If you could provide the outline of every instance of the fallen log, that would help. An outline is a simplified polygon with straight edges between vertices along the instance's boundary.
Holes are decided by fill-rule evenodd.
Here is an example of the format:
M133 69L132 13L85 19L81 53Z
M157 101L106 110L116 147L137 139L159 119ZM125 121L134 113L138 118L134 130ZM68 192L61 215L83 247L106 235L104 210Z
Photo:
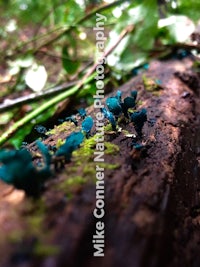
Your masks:
M192 61L187 58L183 60L153 61L148 71L135 77L120 88L124 97L128 96L132 90L138 90L139 108L147 108L148 120L143 129L143 136L140 141L146 148L138 152L131 147L132 139L129 134L136 134L133 125L123 120L118 123L122 130L115 133L106 125L105 130L105 150L104 161L98 170L104 169L105 190L104 194L105 212L100 225L98 220L93 213L97 203L96 193L97 187L96 179L97 165L94 161L95 141L91 138L87 139L82 147L74 153L71 162L66 164L60 172L55 172L55 178L46 184L46 190L38 201L22 197L17 202L12 200L19 192L15 190L11 192L5 187L0 206L4 216L0 221L0 230L2 238L0 255L2 266L56 266L60 267L93 266L108 266L147 267L166 266L170 267L181 266L199 266L200 261L199 246L200 237L199 216L200 212L199 193L199 169L198 165L199 149L199 135L195 132L195 128L200 131L197 104L199 100L197 93L200 88L194 88L180 77L180 73L187 73L192 68ZM53 147L65 139L68 134L77 128L69 123L63 123L52 130L45 143ZM105 246L93 246L105 238ZM92 106L88 110L90 115L94 117L94 110ZM34 143L28 147L37 154ZM94 256L95 250L97 256L102 252L103 256L98 258ZM9 220L13 221L9 227Z

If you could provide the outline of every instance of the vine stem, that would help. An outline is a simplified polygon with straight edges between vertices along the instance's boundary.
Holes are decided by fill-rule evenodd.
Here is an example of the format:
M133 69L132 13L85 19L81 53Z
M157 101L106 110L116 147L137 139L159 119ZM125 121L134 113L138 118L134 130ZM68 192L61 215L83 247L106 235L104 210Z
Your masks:
M88 83L94 78L95 74L93 74L86 79L85 79L81 82L75 86L74 86L70 89L62 93L57 96L46 102L41 106L30 113L24 117L20 120L13 124L0 138L0 145L2 145L12 136L23 126L45 111L46 110L68 97L72 95L78 91L83 85Z

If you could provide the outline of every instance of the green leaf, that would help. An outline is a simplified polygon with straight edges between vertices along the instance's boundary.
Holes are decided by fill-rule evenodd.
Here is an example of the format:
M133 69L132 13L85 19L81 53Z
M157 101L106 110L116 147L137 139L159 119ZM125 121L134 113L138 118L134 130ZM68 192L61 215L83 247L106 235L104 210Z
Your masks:
M200 7L200 1L198 0L189 0L191 1L185 0L177 0L177 7L175 8L172 7L172 5L170 6L171 2L170 4L171 1L168 3L169 11L173 13L175 13L181 15L185 15L187 16L194 21L198 21L200 17L199 13Z
M72 59L71 58L69 54L68 49L65 45L62 50L62 61L63 67L67 73L71 75L75 73L78 69L80 64L80 62Z
M108 64L115 67L115 69L128 71L137 66L145 62L148 56L148 52L152 49L154 45L155 39L159 31L157 24L158 24L158 9L156 0L145 0L140 4L136 5L136 3L130 5L123 13L118 22L113 30L110 35L112 37L108 46L111 46L114 38L118 36L122 29L128 25L135 25L135 30L125 38L121 42L111 55L108 56Z

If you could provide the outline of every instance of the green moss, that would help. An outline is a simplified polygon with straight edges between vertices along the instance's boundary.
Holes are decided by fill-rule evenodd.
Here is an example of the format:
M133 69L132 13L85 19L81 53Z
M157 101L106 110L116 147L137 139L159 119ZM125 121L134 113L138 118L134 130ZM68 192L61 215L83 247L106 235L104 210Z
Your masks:
M128 131L123 129L122 132L124 136L125 136L132 134Z
M55 135L63 132L69 133L78 129L77 128L74 124L75 123L70 122L66 121L68 122L63 122L63 123L55 127L53 127L55 128L51 130L46 133L47 134Z
M75 176L75 177L67 179L66 182L66 184L70 186L71 186L79 184L77 185L81 184L84 184L85 183L85 179L83 177L79 176Z
M73 161L78 162L78 165L83 164L83 161L87 161L92 157L93 159L94 151L95 151L97 135L94 135L94 136L90 138L85 140L81 145L81 146L78 150L74 151L72 155L73 155L74 159ZM119 151L119 147L116 145L110 142L104 142L105 148L105 154L114 154ZM81 162L80 160L81 158Z
M81 156L84 157L91 157L89 156L93 155L95 146L96 145L96 141L97 135L93 135L95 136L88 138L90 139L85 139L85 140L81 145L79 149L74 151L72 154L72 156L76 158Z
M108 124L104 126L104 131L106 132L113 131L111 123L108 123Z
M88 176L89 175L90 176L95 175L95 166L94 165L96 164L93 164L89 163L91 164L86 164L83 169L83 174L84 176Z
M140 99L137 103L138 106L142 105L143 103L142 99L141 101Z
M106 169L110 170L114 170L120 168L120 164L116 164L102 163L98 163L99 167L101 167L105 169L106 171Z
M64 144L65 142L65 140L63 140L60 138L59 138L56 143L56 147L57 149L61 147L60 146Z
M63 181L58 184L58 189L60 190L64 190L64 192L68 194L69 193L81 185L85 184L86 182L86 181L83 177L79 176L72 176L69 178L67 178Z
M28 203L27 207L26 207L24 212L29 214L31 214L24 217L26 226L26 235L30 235L30 233L34 235L42 237L44 232L43 229L43 224L45 216L45 212L46 208L45 207L45 203L43 198L39 199L36 202L32 200Z
M155 95L158 96L159 94L159 93L158 90L159 92L162 88L156 81L156 79L147 77L144 74L142 77L144 86L147 91L151 92Z
M110 142L106 142L104 143L105 147L105 154L117 154L115 153L119 152L119 146L114 144Z
M57 186L58 190L62 190L70 199L76 190L80 188L84 184L89 182L94 184L96 181L96 163L93 161L94 157L94 152L96 149L96 139L100 136L96 134L96 135L84 140L79 149L75 150L72 155L72 163L66 167L65 172L65 180L61 181ZM119 147L111 142L104 142L105 148L105 155L113 155L119 152ZM108 170L113 170L119 168L119 164L102 163L102 167Z
M33 253L38 256L53 256L58 255L60 251L59 247L54 245L50 245L39 243L35 246Z
M42 215L34 215L30 217L27 219L27 223L30 225L28 226L32 231L30 232L37 234L41 231L42 225L44 218L44 216Z
M20 242L22 239L24 235L24 234L23 230L13 230L15 231L11 231L8 236L9 241L12 243Z

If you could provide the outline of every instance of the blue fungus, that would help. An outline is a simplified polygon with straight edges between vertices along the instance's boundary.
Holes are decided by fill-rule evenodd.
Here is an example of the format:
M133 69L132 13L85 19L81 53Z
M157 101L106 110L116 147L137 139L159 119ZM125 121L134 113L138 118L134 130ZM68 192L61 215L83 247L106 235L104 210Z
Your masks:
M94 123L93 118L91 116L87 116L89 117L86 117L82 123L82 129L86 134L87 137L89 135Z
M55 145L51 146L53 145L48 145L48 149L54 152L56 151L56 146Z
M22 142L20 149L26 148L26 147L28 144L28 142L24 142L26 141Z
M101 108L101 112L104 114L105 118L107 118L110 122L113 130L116 131L116 121L113 114L105 108Z
M149 64L147 63L144 64L134 68L132 71L133 76L135 76L141 73L145 70L148 70L149 68Z
M149 65L150 64L147 63L143 64L142 68L143 66L143 69L148 70L149 69Z
M132 72L133 76L136 76L140 73L141 69L140 71L138 67L137 67L133 69Z
M65 121L69 121L74 123L76 127L77 125L78 127L78 121L76 119L75 115L71 115L73 116L66 117L65 120Z
M147 120L147 113L146 109L141 109L143 110L132 113L131 117L131 121L134 123L134 127L136 131L139 136L142 136L142 129L144 125L144 124Z
M84 108L80 108L79 110L78 108L78 112L81 118L84 119L85 118L87 114L85 109Z
M154 126L156 122L156 118L149 118L148 121L148 126L153 127Z
M36 125L34 129L38 132L38 133L43 134L45 135L47 131L46 127L45 127L41 125Z
M118 116L121 114L122 110L121 106L118 99L115 97L111 97L107 98L106 102L107 108L108 106L109 111L113 113L113 115Z
M41 152L43 156L44 162L43 166L38 169L34 165L32 161L32 157L29 151L25 149L15 150L0 150L0 162L3 164L0 168L0 179L9 184L14 185L17 189L21 189L25 191L27 195L31 195L34 196L38 195L43 187L44 183L51 175L50 165L51 161L51 156L48 151L47 147L41 142L37 141L36 143Z
M134 98L130 97L126 97L124 100L123 104L122 102L122 107L124 115L127 117L128 117L128 109L130 108L134 108L135 106L135 102Z
M43 144L43 143L38 140L37 139L36 143L43 156L45 164L46 167L44 168L49 169L51 162L51 156L49 152L48 147Z
M63 123L64 121L64 119L58 119L58 123Z
M138 91L137 90L133 90L132 92L131 90L131 96L136 102Z
M115 97L118 101L120 104L122 102L121 98L122 96L122 92L119 90L118 90Z
M175 53L174 58L178 59L182 59L192 54L191 53L191 52L184 49L179 49L176 51L176 55Z
M132 145L133 148L139 151L144 148L144 145L139 143L135 143L135 141Z
M163 82L159 79L156 79L155 82L157 85L161 85L162 83Z
M56 157L64 157L66 161L70 161L71 157L73 151L76 150L83 141L84 140L84 136L82 132L73 132L67 137L64 144L59 148L55 154Z

